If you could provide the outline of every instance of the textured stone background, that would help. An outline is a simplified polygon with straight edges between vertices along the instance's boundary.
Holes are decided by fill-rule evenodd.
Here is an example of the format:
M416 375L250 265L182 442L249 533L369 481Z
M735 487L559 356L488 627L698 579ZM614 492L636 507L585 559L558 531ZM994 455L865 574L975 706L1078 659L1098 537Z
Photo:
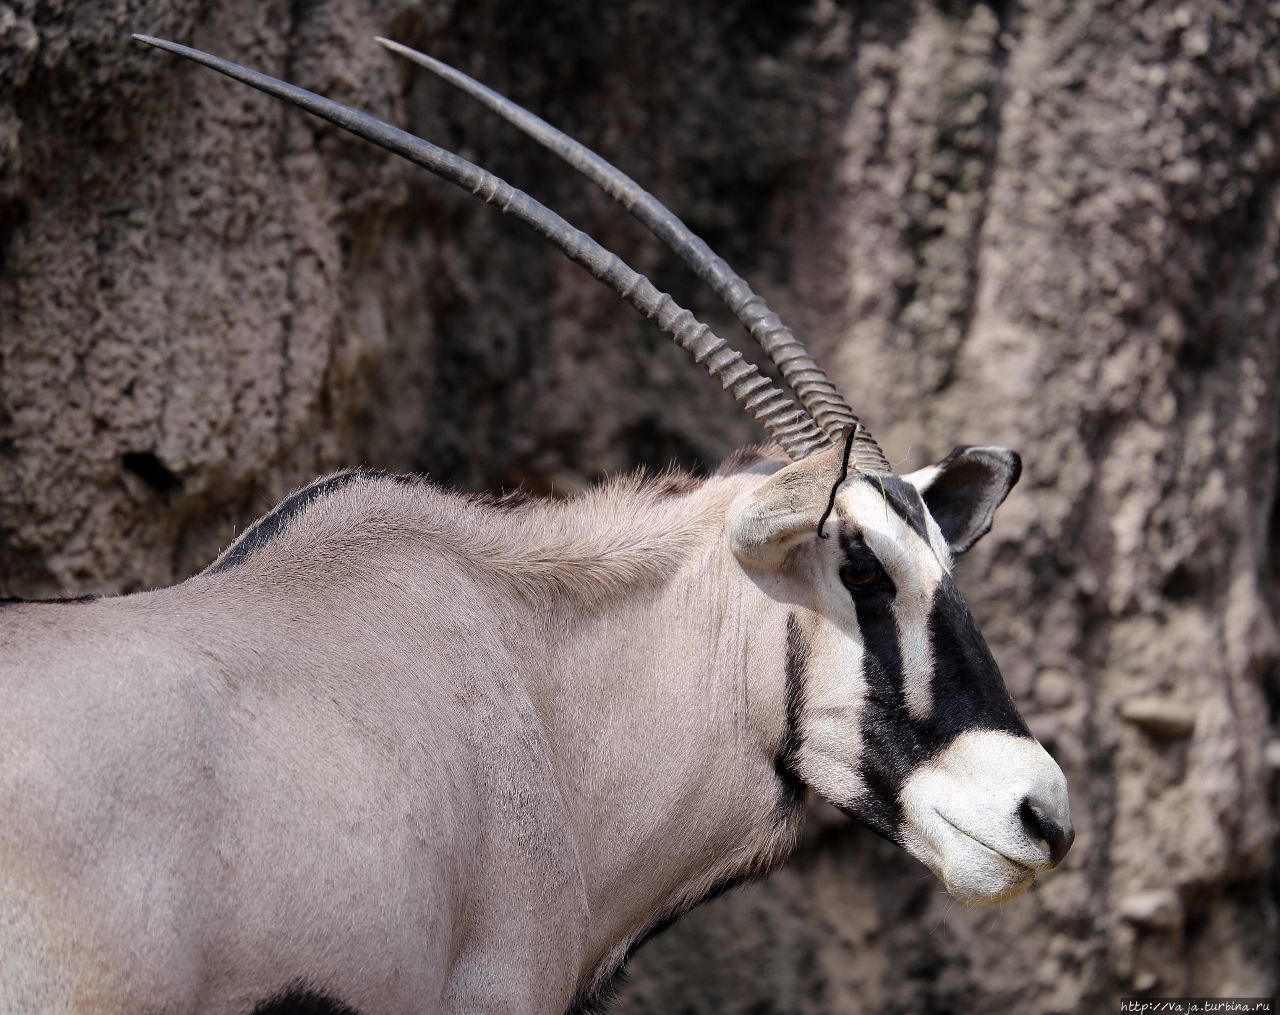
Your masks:
M765 293L835 374L895 460L914 467L962 441L1003 442L1023 450L1027 474L960 578L1024 713L1070 777L1080 838L1065 867L1031 895L997 910L956 909L916 864L860 829L818 810L802 853L775 878L704 907L642 951L620 1001L623 1012L1111 1012L1120 993L1261 995L1275 991L1280 964L1276 806L1280 561L1276 538L1280 357L1280 4L1261 0L799 3L512 2L13 0L0 4L0 595L130 590L182 579L291 486L340 463L418 469L466 488L568 490L631 463L708 465L757 436L721 392L590 279L491 210L270 100L127 41L135 29L194 43L374 110L483 162L593 231L714 323L725 318L642 230L537 148L371 42L380 33L426 48L523 101L611 156L673 205Z

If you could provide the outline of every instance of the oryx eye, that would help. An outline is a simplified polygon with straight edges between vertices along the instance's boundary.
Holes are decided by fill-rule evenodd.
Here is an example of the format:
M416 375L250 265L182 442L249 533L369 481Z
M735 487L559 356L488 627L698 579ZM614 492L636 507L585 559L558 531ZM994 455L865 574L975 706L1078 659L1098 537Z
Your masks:
M841 566L839 573L840 578L845 587L852 592L859 592L872 590L882 585L884 578L883 570L877 565L869 563L865 564L847 562Z

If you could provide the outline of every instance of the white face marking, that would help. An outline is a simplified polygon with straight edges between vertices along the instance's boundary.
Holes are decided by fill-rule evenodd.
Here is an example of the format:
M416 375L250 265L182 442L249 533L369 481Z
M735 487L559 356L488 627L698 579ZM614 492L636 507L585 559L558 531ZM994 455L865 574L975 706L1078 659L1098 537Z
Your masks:
M926 509L925 514L925 522L930 541L936 557L945 572L950 575L953 565L954 557L939 526L932 516Z
M835 636L813 638L806 673L805 699L801 748L797 757L797 770L800 777L826 799L835 802L859 798L865 790L859 762L862 752L859 718L865 687L863 672L864 650L859 640L824 623L825 630ZM849 595L837 581L831 594Z
M1021 893L1032 884L1038 874L1054 867L1046 843L1030 835L1020 818L1023 801L1034 800L1065 826L1070 824L1066 781L1061 770L1040 744L1029 738L993 731L972 731L960 735L931 762L914 771L898 796L903 813L903 844L909 852L936 873L951 894L968 903L1000 902Z

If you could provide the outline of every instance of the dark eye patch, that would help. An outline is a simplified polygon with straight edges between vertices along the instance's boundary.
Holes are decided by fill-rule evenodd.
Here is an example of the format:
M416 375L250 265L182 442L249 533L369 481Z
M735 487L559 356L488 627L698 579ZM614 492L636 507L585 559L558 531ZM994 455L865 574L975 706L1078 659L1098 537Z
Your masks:
M883 581L884 575L882 569L877 566L860 567L846 562L840 569L840 577L845 586L851 590L863 590L871 588Z
M843 585L857 599L880 599L886 601L894 594L895 588L880 562L861 537L841 532L840 545L844 558L839 568L839 576Z

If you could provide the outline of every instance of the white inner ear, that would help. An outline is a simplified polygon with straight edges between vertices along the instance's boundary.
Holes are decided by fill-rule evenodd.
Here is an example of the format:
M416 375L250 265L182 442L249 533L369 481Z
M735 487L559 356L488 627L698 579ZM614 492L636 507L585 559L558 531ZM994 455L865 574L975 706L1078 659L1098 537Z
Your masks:
M932 525L928 543L884 500L884 494L872 483L853 483L843 496L846 519L856 524L869 548L876 556L896 587L892 608L896 624L903 677L903 689L909 713L914 719L923 720L931 714L934 705L932 691L934 663L929 623L934 597L948 569L937 550L937 545L946 546L939 529L927 518L926 525Z
M941 472L936 465L930 465L900 477L906 482L912 484L922 495L933 483Z
M950 573L954 563L954 555L948 542L940 527L930 513L925 503L924 511L929 538L934 550L946 572ZM935 482L941 471L936 465L929 465L900 478L911 484L922 496Z

